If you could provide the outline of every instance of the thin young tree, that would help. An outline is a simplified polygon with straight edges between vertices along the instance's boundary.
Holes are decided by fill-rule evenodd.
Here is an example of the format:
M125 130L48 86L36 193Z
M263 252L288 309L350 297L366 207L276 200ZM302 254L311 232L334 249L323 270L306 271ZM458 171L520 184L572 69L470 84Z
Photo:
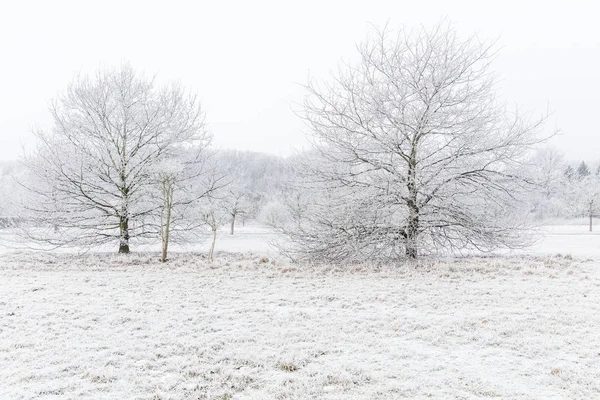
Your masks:
M116 68L102 68L94 76L78 75L62 94L53 102L50 110L54 121L53 129L46 131L35 131L38 141L37 150L25 157L32 181L23 184L30 189L30 198L26 205L36 223L36 229L29 231L30 237L56 245L95 245L117 242L119 253L129 253L130 239L136 236L153 235L153 230L145 228L145 222L155 211L156 204L149 198L150 188L154 183L151 171L152 167L175 148L201 140L205 134L204 117L196 97L176 83L160 87L154 79L149 79L135 72L128 63ZM59 234L44 227L57 227ZM40 181L46 183L41 187L34 184Z
M161 242L161 261L166 263L171 235L175 234L178 241L187 241L196 239L195 231L202 226L196 216L197 204L202 202L215 191L225 187L228 183L226 175L220 172L212 157L213 153L208 148L209 142L207 140L196 144L192 148L180 149L170 158L163 161L155 167L155 172L157 188L156 200L158 201L158 220Z
M593 219L600 209L600 176L589 174L567 183L569 201L571 208L575 215L580 216L585 216L588 220L588 228L591 233L593 230Z
M423 254L473 249L488 250L503 246L514 247L523 244L521 221L511 218L519 203L519 195L528 190L528 179L519 173L530 149L540 141L539 130L544 118L536 119L509 110L498 97L496 79L490 67L495 55L493 43L482 43L476 36L462 40L450 25L444 22L431 29L421 28L393 32L387 27L358 46L360 61L355 64L343 64L329 82L309 82L302 116L308 124L313 151L301 171L303 189L310 193L301 220L294 221L285 229L297 257L334 261L373 259L414 259Z
M217 197L207 197L203 203L200 215L203 223L211 229L212 239L208 254L209 261L212 262L214 258L214 252L219 228L225 224L229 216L229 214L222 204L222 200Z
M248 215L255 205L252 200L252 197L249 191L239 186L231 186L224 201L224 206L230 217L230 234L234 235L236 219Z

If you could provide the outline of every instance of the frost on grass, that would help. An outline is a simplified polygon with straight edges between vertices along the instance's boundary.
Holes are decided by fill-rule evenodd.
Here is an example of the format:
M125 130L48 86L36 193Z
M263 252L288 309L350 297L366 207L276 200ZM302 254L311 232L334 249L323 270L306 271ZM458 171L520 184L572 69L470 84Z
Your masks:
M159 264L157 254L121 256L90 254L82 256L63 254L16 253L4 255L0 266L0 398L262 399L519 398L598 398L600 394L600 278L595 264L563 256L543 257L450 259L407 266L354 266L349 268L289 265L249 254L218 254L214 265L196 254L174 254L169 264Z

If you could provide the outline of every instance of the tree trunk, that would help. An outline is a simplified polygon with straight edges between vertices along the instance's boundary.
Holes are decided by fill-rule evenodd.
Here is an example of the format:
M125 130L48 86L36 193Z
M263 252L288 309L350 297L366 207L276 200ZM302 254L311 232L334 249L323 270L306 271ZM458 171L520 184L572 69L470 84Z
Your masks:
M210 248L209 251L208 257L210 262L214 261L213 260L213 255L216 241L217 235L217 229L215 228L212 229L213 233L213 240Z
M417 238L419 226L419 218L418 193L416 183L416 143L412 142L411 157L408 166L407 186L408 192L408 198L406 202L409 210L409 214L407 224L405 231L405 253L407 258L413 260L417 258L418 252Z
M592 222L593 224L593 213L594 205L593 207L594 202L592 199L589 203L589 208L588 212L589 216L589 231L592 232L593 228Z
M120 188L121 192L121 201L119 221L120 234L119 253L126 254L130 252L129 243L130 236L129 231L129 214L128 210L129 202L129 188L127 187L126 180L125 165L124 163L120 171L120 178L121 184ZM125 152L126 138L124 138L123 145L122 154L126 154Z
M407 228L406 231L406 238L405 253L407 258L412 259L416 259L418 255L417 234L418 236L419 219L418 208L414 207L413 209L411 206L410 210Z
M163 205L160 215L160 221L161 225L160 227L162 247L161 258L161 262L167 262L167 257L169 240L170 226L171 214L173 203L173 190L172 181L168 177L164 177L161 182L162 187Z
M234 235L234 231L235 221L236 215L234 214L233 213L231 221L230 234L233 235Z
M119 253L126 254L130 252L129 243L129 224L128 217L124 216L121 216L119 221L120 233Z
M169 242L170 225L171 209L169 205L166 210L166 218L161 230L162 247L161 260L163 263L167 261L168 246Z
M164 263L167 261L168 242L169 241L165 241L162 245L161 257L160 261Z

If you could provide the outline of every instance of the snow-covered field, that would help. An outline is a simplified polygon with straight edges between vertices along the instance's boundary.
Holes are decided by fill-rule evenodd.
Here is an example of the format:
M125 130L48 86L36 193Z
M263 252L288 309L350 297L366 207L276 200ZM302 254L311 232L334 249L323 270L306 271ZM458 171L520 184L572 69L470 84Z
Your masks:
M280 239L278 234L271 228L261 225L248 225L236 227L235 234L231 235L228 226L223 226L218 233L215 250L233 253L246 252L260 253L268 256L277 254L276 250L271 246L272 242ZM15 250L48 249L51 247L29 242L24 242L15 235L8 229L0 229L0 254L14 252ZM207 252L211 244L212 234L207 231L195 240L184 244L170 243L169 251L180 252ZM118 244L110 244L88 249L66 247L52 250L59 253L85 253L89 251L98 252L112 252L118 250ZM139 253L158 252L161 247L159 238L149 243L147 241L140 243L132 239L132 251Z
M554 254L559 253L568 254L579 257L592 258L600 260L600 226L595 226L593 232L589 232L589 226L584 222L577 224L565 224L544 226L540 230L541 237L538 243L524 251L529 254Z
M222 236L220 250L255 251L251 253L220 253L212 265L199 253L174 253L168 265L158 264L156 254L140 253L131 255L6 252L0 260L0 399L374 399L427 398L450 399L500 398L517 399L600 399L600 270L596 255L600 236L590 235L585 250L578 255L573 234L546 245L553 255L524 255L495 258L450 259L410 266L378 268L358 267L343 269L290 265L272 254L265 242L272 237L267 231L259 240L248 227L232 237Z

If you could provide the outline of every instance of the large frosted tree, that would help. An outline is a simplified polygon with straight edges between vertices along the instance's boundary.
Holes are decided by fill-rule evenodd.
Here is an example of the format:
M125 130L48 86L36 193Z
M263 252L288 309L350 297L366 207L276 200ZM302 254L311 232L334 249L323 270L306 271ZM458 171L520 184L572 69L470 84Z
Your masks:
M528 179L520 173L532 146L539 142L538 131L543 118L535 120L508 109L497 96L495 76L490 67L494 57L493 45L483 43L476 37L461 39L450 25L443 23L431 29L422 28L393 32L386 28L358 46L359 62L342 64L329 81L308 83L303 115L310 129L312 150L300 172L305 201L290 214L297 216L283 229L290 239L289 252L299 258L334 261L417 258L419 254L475 249L488 250L503 246L514 247L524 243L521 236L523 225L514 217L521 193L528 190Z
M52 104L51 109L54 125L50 131L37 131L37 150L25 157L30 173L26 185L31 191L25 203L37 228L27 231L32 237L56 245L93 245L118 242L119 253L127 253L130 249L130 239L136 236L156 234L154 230L144 226L156 212L156 203L149 198L150 186L154 184L153 167L163 159L175 157L179 151L197 146L204 147L209 137L204 125L204 117L196 97L177 84L160 86L154 81L136 73L130 65L124 64L117 68L103 68L93 76L79 75Z

